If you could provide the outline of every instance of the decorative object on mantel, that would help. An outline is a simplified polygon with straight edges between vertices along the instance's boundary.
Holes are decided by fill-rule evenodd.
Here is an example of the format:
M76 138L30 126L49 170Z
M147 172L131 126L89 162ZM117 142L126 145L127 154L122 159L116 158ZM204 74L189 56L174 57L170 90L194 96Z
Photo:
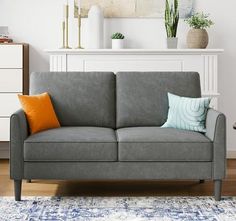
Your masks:
M115 33L111 36L112 40L112 49L123 49L124 47L124 40L125 36L123 34L116 32L118 33Z
M63 7L63 20L62 24L63 34L63 44L62 49L72 49L69 46L69 7L68 0L67 0L66 4Z
M77 49L83 49L83 47L81 47L81 0L77 0L77 5L78 5L77 9L78 19L78 44Z
M163 18L165 13L165 0L83 0L81 3L81 17L87 17L88 12L92 5L99 5L103 9L104 17L113 18L130 18L128 17L137 18ZM194 6L194 0L181 0L179 3L180 18L184 18L189 17L192 13ZM77 0L74 0L75 7L74 8L74 15L76 19L78 15L78 9L77 11L78 4Z
M206 28L208 28L215 23L212 22L212 20L208 19L209 15L208 14L200 13L195 13L189 18L185 20L192 29L189 30L187 37L187 42L188 48L197 48L204 49L207 47L209 40L208 34L206 30Z
M93 5L90 10L88 14L88 48L91 49L102 49L104 45L104 18L103 13L101 9L98 5Z
M62 47L59 49L65 49L65 43L66 45L65 40L65 22L63 19L62 26ZM64 8L63 9L64 11Z
M167 48L170 49L176 49L177 47L178 42L178 38L176 38L178 26L179 20L179 13L178 0L174 0L174 3L169 3L169 0L166 0L165 19L165 25L167 36Z
M8 27L6 26L0 26L0 43L12 43L13 41L9 36Z

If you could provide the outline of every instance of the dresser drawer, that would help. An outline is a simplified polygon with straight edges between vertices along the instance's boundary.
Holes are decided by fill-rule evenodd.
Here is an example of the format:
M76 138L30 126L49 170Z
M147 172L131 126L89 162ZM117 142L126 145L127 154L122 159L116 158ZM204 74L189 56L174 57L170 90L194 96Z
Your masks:
M10 118L0 118L0 140L3 141L9 141L10 139Z
M0 68L23 68L23 46L21 45L0 45Z
M23 73L22 69L0 69L0 93L3 92L11 92L22 93L23 87L22 83L23 77Z
M11 115L12 114L19 109L20 109L20 102L18 100L17 94L14 93L10 94L0 93L0 117L10 117Z

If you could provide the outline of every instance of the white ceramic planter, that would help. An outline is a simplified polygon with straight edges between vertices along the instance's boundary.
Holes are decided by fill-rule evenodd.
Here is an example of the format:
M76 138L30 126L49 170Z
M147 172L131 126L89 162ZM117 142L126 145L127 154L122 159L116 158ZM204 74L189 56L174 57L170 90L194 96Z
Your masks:
M174 38L167 38L167 48L170 49L177 49L178 43L178 38L176 38L172 37Z
M104 48L104 18L103 13L101 9L98 5L93 5L90 9L88 15L88 44L87 48L92 49L100 49Z
M112 49L123 49L124 47L124 39L112 39Z

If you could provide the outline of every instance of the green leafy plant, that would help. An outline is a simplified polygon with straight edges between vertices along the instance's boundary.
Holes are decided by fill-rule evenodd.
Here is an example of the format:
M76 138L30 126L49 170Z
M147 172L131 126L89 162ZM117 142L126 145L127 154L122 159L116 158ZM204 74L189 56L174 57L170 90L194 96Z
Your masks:
M197 29L204 29L208 28L214 24L209 18L209 14L200 13L197 13L193 14L190 18L186 19L185 18L185 22L192 28Z
M114 33L111 37L113 39L123 39L126 37L122 34L117 32L118 33Z
M174 3L169 4L169 0L166 0L165 17L165 25L166 29L167 37L170 38L176 37L177 33L177 30L179 21L179 17L178 0L174 0Z

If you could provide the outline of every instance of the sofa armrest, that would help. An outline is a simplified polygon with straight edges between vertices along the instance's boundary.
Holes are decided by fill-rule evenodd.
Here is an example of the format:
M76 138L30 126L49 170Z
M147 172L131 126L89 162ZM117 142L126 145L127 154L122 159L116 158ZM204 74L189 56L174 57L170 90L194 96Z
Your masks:
M11 179L19 180L23 178L24 168L24 164L23 149L24 141L28 136L28 126L26 117L23 111L24 110L19 110L13 114L12 115L10 119L10 175Z
M206 125L206 134L205 134L213 143L213 178L216 180L221 179L225 177L226 167L226 118L224 114L219 112L212 109L209 109L207 114Z

